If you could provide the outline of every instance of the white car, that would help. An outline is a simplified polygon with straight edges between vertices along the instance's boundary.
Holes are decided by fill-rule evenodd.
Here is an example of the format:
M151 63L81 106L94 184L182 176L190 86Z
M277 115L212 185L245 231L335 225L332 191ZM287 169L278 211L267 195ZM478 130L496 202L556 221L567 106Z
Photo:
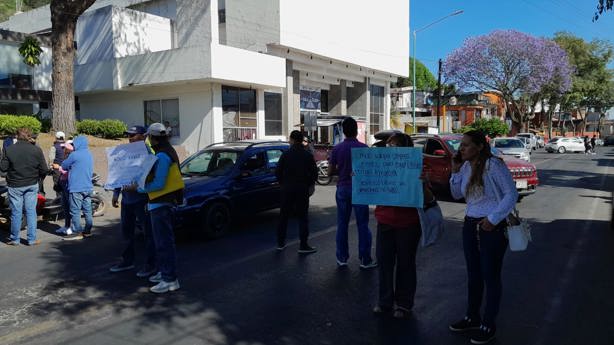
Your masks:
M570 152L585 152L585 147L583 142L581 139L575 138L559 137L561 138L555 138L551 139L545 147L546 151L550 153L555 152L561 153Z
M495 148L499 150L503 155L510 156L530 162L531 155L531 151L525 145L521 139L508 137L504 137L502 138L494 138L492 144Z
M530 148L534 150L538 148L537 139L536 135L532 133L519 133L515 136L521 138L528 138L529 140Z
M543 137L541 136L536 136L537 140L537 146L538 148L542 148L545 147L545 141Z
M530 139L525 137L516 137L516 139L519 139L524 145L528 150L531 150L532 146L531 145Z

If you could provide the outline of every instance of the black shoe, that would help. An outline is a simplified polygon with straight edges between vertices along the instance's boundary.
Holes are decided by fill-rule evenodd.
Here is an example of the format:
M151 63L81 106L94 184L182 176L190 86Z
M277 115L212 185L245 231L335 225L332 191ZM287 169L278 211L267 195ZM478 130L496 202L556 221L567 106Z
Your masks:
M474 332L476 333L471 336L471 343L479 345L488 343L495 339L495 329L482 325L481 325L478 331Z
M286 248L287 244L285 242L281 243L283 242L278 242L278 244L276 248L277 251L282 251Z
M303 245L305 246L300 246L299 250L298 251L299 254L309 254L314 253L317 251L316 248L312 247L308 245Z
M466 332L472 330L478 330L480 327L480 320L474 320L466 316L465 318L449 326L449 329L454 332Z

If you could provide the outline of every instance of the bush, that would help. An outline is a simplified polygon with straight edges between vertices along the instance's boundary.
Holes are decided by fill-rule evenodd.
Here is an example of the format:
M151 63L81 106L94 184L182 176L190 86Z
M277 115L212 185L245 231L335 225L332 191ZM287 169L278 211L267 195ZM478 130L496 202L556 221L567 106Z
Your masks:
M481 131L486 135L490 137L495 137L505 135L508 133L509 129L506 123L496 118L489 119L479 119L467 126L465 126L453 132L458 133L464 133L471 130L477 130Z
M123 137L127 127L125 123L119 120L114 120L108 119L100 121L98 120L87 119L77 122L77 132L80 134L84 134L110 139L114 139Z
M32 134L37 134L41 132L42 124L38 119L33 116L19 115L0 115L0 135L6 136L10 136L15 135L17 129L22 128L28 128L34 133Z

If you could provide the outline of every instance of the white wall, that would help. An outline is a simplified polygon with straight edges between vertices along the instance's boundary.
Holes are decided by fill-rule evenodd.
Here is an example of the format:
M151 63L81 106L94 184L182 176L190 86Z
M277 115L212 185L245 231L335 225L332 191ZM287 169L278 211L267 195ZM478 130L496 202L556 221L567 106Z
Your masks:
M178 144L183 146L190 154L214 142L211 105L213 100L210 84L195 83L193 84L181 84L169 86L151 87L122 92L79 95L79 100L81 108L81 118L105 119L117 118L130 125L144 124L144 101L148 100L177 98L179 100L180 128L181 137Z
M174 20L176 17L177 5L176 0L156 0L130 6L131 9L167 18Z
M257 85L280 87L285 87L285 59L277 57L222 45L214 44L211 47L211 77L215 79L246 83Z
M280 0L225 0L226 14L226 45L249 50L267 52L267 43L279 42L280 37L279 32L279 4Z
M52 57L51 48L46 47L42 47L42 53L40 57L40 64L32 68L33 78L32 82L33 84L33 88L37 90L41 90L52 91Z
M300 0L281 0L280 5L280 44L303 50L327 57L351 63L373 69L408 77L409 39L409 0L334 0L310 0L308 4Z
M77 64L84 64L116 58L172 49L172 36L170 19L132 10L108 6L97 10L85 13L78 21L76 31L77 49Z

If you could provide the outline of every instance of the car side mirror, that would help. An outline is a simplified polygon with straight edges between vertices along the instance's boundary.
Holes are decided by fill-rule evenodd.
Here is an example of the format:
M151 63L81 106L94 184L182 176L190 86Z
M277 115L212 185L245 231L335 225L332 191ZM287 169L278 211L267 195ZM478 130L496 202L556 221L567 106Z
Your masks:
M444 156L446 156L446 152L442 149L437 149L439 150L436 150L432 153L436 156L446 157Z

